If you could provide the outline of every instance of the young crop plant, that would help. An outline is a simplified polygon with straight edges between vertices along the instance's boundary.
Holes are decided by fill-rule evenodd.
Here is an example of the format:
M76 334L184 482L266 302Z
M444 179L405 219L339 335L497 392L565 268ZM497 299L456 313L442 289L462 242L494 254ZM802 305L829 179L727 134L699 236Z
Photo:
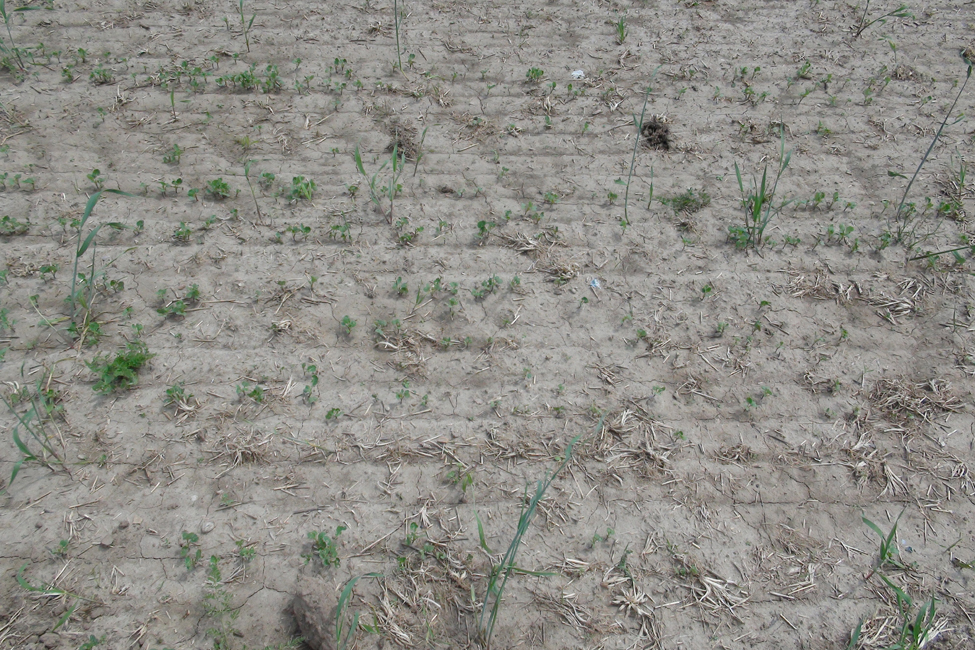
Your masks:
M232 190L228 183L226 183L221 177L207 182L205 189L205 193L210 196L213 200L222 200L230 197Z
M784 129L781 134L779 160L774 178L770 179L768 173L768 165L766 163L760 183L753 177L750 185L746 191L739 165L735 162L736 177L741 194L741 203L745 211L744 226L729 226L729 239L740 249L750 248L756 250L764 243L764 232L771 220L781 212L792 200L781 200L777 206L775 202L778 183L790 162L792 151L785 152Z
M316 557L321 561L322 565L326 568L339 566L340 560L337 547L338 539L342 533L346 530L346 526L338 525L335 530L334 537L323 531L313 531L308 533L307 536L312 542L312 553L302 555L306 559L306 564Z
M544 75L544 71L536 67L531 67L526 73L526 77L529 83L539 83Z

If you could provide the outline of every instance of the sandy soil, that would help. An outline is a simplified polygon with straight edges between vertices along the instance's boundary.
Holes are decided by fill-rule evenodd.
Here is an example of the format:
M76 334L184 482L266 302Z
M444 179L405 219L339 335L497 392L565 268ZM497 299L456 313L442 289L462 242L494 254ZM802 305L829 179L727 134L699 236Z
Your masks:
M966 243L972 235L973 84L967 87L963 49L975 46L975 10L963 0L911 3L912 14L866 25L897 4L824 1L403 2L398 55L393 5L388 1L257 3L201 0L63 2L9 15L0 85L0 231L0 391L9 404L0 416L0 648L231 648L338 647L334 624L342 621L349 647L474 647L486 641L481 614L489 584L537 484L572 454L539 503L523 539L489 641L494 648L845 648L859 625L858 647L889 648L921 612L925 648L973 648L973 410L975 298ZM789 154L761 245L750 246L736 164L746 190L765 168L773 179L785 151ZM905 188L950 109L947 125L900 209ZM129 194L103 193L84 224L85 206L100 187Z

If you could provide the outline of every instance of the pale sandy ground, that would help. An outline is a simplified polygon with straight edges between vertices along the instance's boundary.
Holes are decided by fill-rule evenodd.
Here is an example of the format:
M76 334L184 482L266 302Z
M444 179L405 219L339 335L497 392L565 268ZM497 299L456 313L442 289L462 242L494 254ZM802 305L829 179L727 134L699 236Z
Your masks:
M572 437L580 436L569 464L545 495L519 550L518 567L551 575L512 575L490 643L496 648L844 648L862 620L861 647L889 648L921 607L936 598L927 648L972 648L973 416L975 303L968 254L910 261L917 253L963 246L975 211L970 174L959 186L958 170L973 163L973 84L966 88L908 197L918 212L895 218L911 177L966 78L960 50L975 45L975 5L960 0L911 4L912 17L878 22L854 37L863 10L845 2L404 2L400 71L390 2L244 3L250 48L231 2L55 2L52 8L7 14L27 72L13 58L0 76L1 208L11 235L0 237L1 391L22 415L37 392L54 411L41 425L58 457L24 464L13 483L15 419L4 409L0 447L0 648L173 648L283 648L300 634L291 603L301 590L304 628L330 634L338 590L361 575L344 615L361 617L352 642L359 647L475 647L489 573L513 538L526 490L556 467ZM727 228L745 223L734 165L749 179L778 164L781 131L791 158L776 197L795 201L774 216L758 251L736 249ZM103 195L81 235L106 222L78 267L88 277L93 259L98 289L71 333L69 298L80 216L99 179L134 196ZM138 340L153 354L132 389L99 396L89 365ZM312 562L309 532L336 533L339 567ZM657 121L657 148L638 145L624 211L639 114L649 85L645 122ZM394 145L408 154L394 201L383 198ZM861 516L887 534L900 514L888 562L875 571L881 540ZM313 194L289 201L294 176L315 182ZM867 21L897 7L886 1L870 3ZM914 601L902 614L893 585ZM626 12L623 44L613 24ZM251 65L259 87L244 90Z

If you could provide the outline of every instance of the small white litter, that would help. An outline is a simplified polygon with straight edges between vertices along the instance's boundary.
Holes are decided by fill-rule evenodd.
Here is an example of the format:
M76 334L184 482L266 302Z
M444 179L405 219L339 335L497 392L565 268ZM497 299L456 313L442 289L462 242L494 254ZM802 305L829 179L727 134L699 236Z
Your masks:
M574 80L581 80L585 78L585 74L583 70L576 70L571 73Z

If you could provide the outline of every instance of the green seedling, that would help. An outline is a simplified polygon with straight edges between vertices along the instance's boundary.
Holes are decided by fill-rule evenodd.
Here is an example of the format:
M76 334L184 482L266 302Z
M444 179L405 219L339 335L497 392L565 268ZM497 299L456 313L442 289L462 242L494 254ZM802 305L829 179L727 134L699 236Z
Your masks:
M202 550L198 547L199 537L196 533L183 531L182 534L182 540L180 543L180 557L183 561L188 571L193 571L202 557Z
M13 54L19 68L22 72L26 71L26 67L22 58L21 59L22 50L15 45L12 35L10 25L12 18L12 13L17 13L41 9L39 6L22 6L14 8L9 14L7 10L5 0L0 0L0 17L2 17L8 36L8 43L0 42L0 53L7 59L9 54Z
M347 614L353 593L354 586L362 577L375 578L381 578L383 574L371 573L363 576L355 576L347 582L340 594L336 608L335 631L335 650L347 650L354 639L355 632L359 627L359 612L354 612L349 622Z
M525 502L520 515L515 534L500 563L493 566L488 578L488 582L478 626L478 633L483 644L489 648L508 579L516 572L539 576L552 575L544 572L537 572L520 569L516 566L516 557L522 541L530 526L538 505L556 477L568 464L571 460L574 446L582 436L576 435L569 443L562 460L551 473L546 473L545 477L537 482L534 495L529 498L527 484L525 491ZM486 543L482 522L475 512L481 548L489 554L493 554ZM593 434L595 436L603 426L604 415L597 424Z
M263 403L265 390L259 385L252 386L247 382L243 382L236 387L236 392L239 399L249 398L257 403Z
M104 270L96 271L95 258L96 247L95 238L102 226L106 225L113 229L120 230L125 226L118 222L111 222L104 224L100 224L94 228L83 238L84 227L88 221L95 206L104 192L112 193L124 196L132 196L118 190L99 190L90 197L81 219L72 222L72 226L77 228L78 236L70 294L68 300L70 307L71 323L77 323L79 314L83 309L82 326L76 328L84 331L89 323L93 322L92 307L96 292L96 282L99 276L104 276ZM87 275L78 273L78 266L81 258L87 251L90 246L92 250L92 258ZM76 282L81 279L82 288L76 290ZM106 267L114 263L113 259Z
M25 590L48 598L56 598L60 597L68 599L74 599L75 602L63 613L54 626L51 631L55 632L65 624L74 613L81 601L91 601L81 596L50 584L33 585L23 575L25 570L30 566L31 562L27 562L17 571L16 580L19 586Z
M312 553L302 555L306 560L306 564L316 557L321 561L324 568L340 566L340 560L337 547L337 541L344 530L348 529L344 526L340 525L335 528L334 536L329 535L323 531L310 532L306 535L312 541Z
M100 170L96 168L92 170L93 171L85 176L91 181L94 186L96 190L101 190L104 185L105 177L101 174Z
M623 45L626 39L628 33L626 23L626 14L622 13L614 24L616 36L616 40L619 45Z
M350 316L346 315L342 319L341 323L346 332L347 335L351 336L353 329L357 325L357 321L353 320Z
M319 380L318 370L316 365L303 363L302 368L303 372L310 377L310 383L304 387L302 394L303 399L310 405L313 405L318 399L313 393L313 391L318 384Z
M398 144L394 144L391 158L383 162L374 174L369 178L366 173L359 148L357 144L353 154L357 170L368 182L370 195L370 199L385 217L388 224L392 225L395 199L402 190L402 186L399 181L406 158L398 150ZM388 176L384 181L380 179L380 174L388 168ZM383 204L384 199L388 201L389 207L388 213Z
M244 5L244 0L240 0L237 9L240 20L241 30L245 38L245 45L248 53L250 52L249 33L256 18L256 13L252 15L248 22L245 20Z
M906 242L910 247L914 244L916 230L923 218L919 217L913 218L914 226L909 225L916 212L912 204L907 204L907 198L914 182L943 132L952 113L967 85L971 77L975 62L966 56L967 50L961 54L967 66L966 78L923 157L907 185L895 213L896 225L894 235L897 242ZM923 255L919 257L925 257L929 255L938 255L964 249L965 247ZM889 170L888 175L892 177L904 177L903 175ZM954 121L953 126L966 118L963 114Z
M93 388L97 393L106 394L120 390L127 390L136 386L138 382L138 371L155 355L149 353L146 344L140 340L128 342L125 349L112 356L98 355L93 361L85 363L89 369L99 377Z
M531 67L526 73L526 77L529 82L534 83L538 83L544 75L544 71L535 67Z
M214 200L222 200L230 197L232 191L228 183L227 183L221 178L220 178L209 181L203 191Z
M292 178L292 184L287 196L288 199L292 204L302 199L310 201L313 197L316 186L315 182L311 180L307 180L302 176L298 176Z
M164 164L173 164L177 165L180 163L181 155L186 151L177 144L174 144L172 149L164 155L163 160Z
M0 219L0 237L12 237L15 235L26 235L28 230L30 230L30 220L26 221L18 221L16 217L5 216Z
M871 0L866 0L863 10L858 23L854 30L853 38L856 39L867 29L871 26L879 22L883 24L889 18L913 18L913 16L908 10L908 5L904 4L899 5L897 8L887 12L875 18L868 20L867 15L870 6Z
M736 175L741 195L741 203L745 211L744 226L729 226L729 239L740 249L751 248L757 250L764 242L764 232L769 223L792 200L783 200L776 206L774 202L778 183L790 162L792 151L786 152L784 146L784 129L781 134L779 161L774 179L768 179L768 167L766 163L760 183L753 178L750 186L746 191L738 163L735 162Z
M895 520L889 532L885 535L881 529L873 522L868 519L864 516L861 517L864 524L876 533L880 540L879 551L873 567L867 578L868 579L877 571L886 567L891 567L900 570L907 570L910 568L902 562L896 540L897 528L899 521L905 510L902 510Z
M12 439L22 457L14 462L7 488L12 485L24 463L33 462L49 466L53 463L61 464L62 460L53 447L52 437L48 430L48 425L59 410L57 392L45 387L43 380L36 380L33 391L26 387L8 398L0 393L0 398L16 421L11 430ZM28 407L23 413L17 410L17 402L26 402ZM31 450L32 442L40 446L40 451L35 452ZM24 431L30 436L21 437ZM24 375L23 367L20 374Z

